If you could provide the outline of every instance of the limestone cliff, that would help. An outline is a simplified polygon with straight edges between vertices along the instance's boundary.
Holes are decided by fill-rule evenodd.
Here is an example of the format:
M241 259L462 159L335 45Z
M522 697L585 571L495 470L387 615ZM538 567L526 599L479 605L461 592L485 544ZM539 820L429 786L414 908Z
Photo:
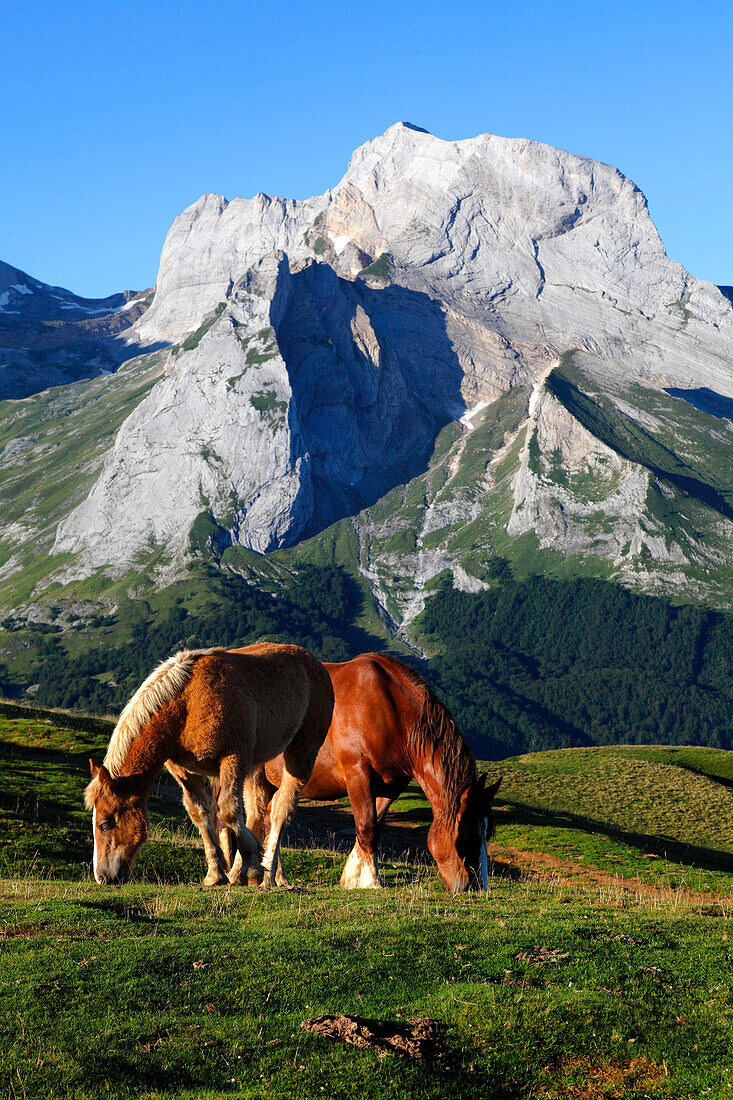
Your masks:
M696 280L666 254L639 189L614 168L534 142L486 135L451 143L401 122L356 151L340 184L303 203L260 194L249 200L205 195L176 219L165 241L154 298L124 337L131 346L164 348L165 372L126 417L93 480L70 502L49 549L71 555L63 576L85 576L100 568L119 576L155 554L175 573L203 540L213 555L236 545L263 553L317 538L331 523L349 523L358 543L358 568L397 629L421 609L426 585L447 568L464 588L483 584L486 560L531 537L540 550L596 559L627 583L674 586L724 560L733 543L727 476L733 440L726 412L733 397L733 306L716 287ZM703 454L706 440L714 442L714 462Z

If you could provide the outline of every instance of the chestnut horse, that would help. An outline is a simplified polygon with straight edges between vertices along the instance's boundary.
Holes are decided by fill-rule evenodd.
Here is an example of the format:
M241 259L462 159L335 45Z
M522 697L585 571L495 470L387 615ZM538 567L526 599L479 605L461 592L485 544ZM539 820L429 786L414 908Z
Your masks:
M326 663L336 698L329 734L319 752L311 776L300 795L317 800L336 800L348 794L355 818L356 841L340 880L344 888L381 886L377 862L380 827L388 808L414 777L432 806L433 820L426 841L447 889L454 894L472 888L486 888L488 875L486 844L493 831L492 804L501 780L485 789L485 776L479 778L475 760L449 712L418 673L401 662L373 652L343 663ZM264 833L267 803L284 782L285 758L277 757L251 776L245 791L248 826L261 837ZM276 870L277 881L286 882L281 863Z
M230 881L262 882L259 841L246 826L243 801L244 783L250 773L280 753L283 764L283 779L272 805L272 827L262 861L268 883L273 884L279 860L280 832L293 810L300 790L310 777L316 755L326 736L333 709L333 688L325 668L311 654L295 645L258 644L237 650L217 649L181 652L164 662L147 678L124 709L112 735L103 765L90 764L93 777L85 792L86 807L93 810L94 874L99 885L127 881L135 856L148 834L147 798L153 783L165 764L183 786L185 806L202 833L209 866L205 885L225 882L225 866L215 834L208 778L217 778L220 788L218 811L235 841L241 860Z

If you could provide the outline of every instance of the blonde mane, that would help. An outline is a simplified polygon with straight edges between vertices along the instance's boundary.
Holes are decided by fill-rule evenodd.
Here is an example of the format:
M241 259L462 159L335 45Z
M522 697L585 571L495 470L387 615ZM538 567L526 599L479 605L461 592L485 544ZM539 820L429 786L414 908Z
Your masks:
M143 682L124 708L113 731L103 764L112 776L118 775L133 742L151 718L168 702L181 692L190 679L195 661L201 656L224 651L219 647L209 649L180 651L160 664Z

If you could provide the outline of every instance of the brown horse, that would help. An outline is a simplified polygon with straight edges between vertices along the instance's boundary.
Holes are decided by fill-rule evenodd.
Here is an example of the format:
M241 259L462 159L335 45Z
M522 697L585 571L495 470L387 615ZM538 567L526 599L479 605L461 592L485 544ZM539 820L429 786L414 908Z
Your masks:
M485 777L479 778L474 758L449 712L415 670L387 656L371 652L344 663L325 664L334 686L335 700L332 723L301 796L317 800L329 800L349 796L356 824L356 841L340 880L344 888L381 886L377 866L380 826L389 807L414 777L430 802L434 818L426 841L447 889L455 894L471 888L486 888L488 875L486 842L493 833L492 804L501 780L485 790ZM264 835L266 806L285 779L285 760L279 756L250 777L245 792L248 825L257 835ZM280 863L275 873L279 882L286 882Z
M90 762L93 777L84 794L87 808L93 810L94 874L98 884L125 882L129 877L134 859L148 832L147 795L165 763L183 787L185 806L202 833L209 866L206 885L225 881L226 868L212 825L212 807L207 778L216 778L220 784L219 813L233 837L242 861L230 881L259 882L263 877L258 840L246 826L242 792L247 775L280 753L284 765L283 780L272 806L272 828L263 857L264 873L272 884L278 864L280 834L310 773L327 732L333 709L333 688L325 668L310 653L296 646L260 644L237 650L182 651L163 663L147 678L124 709L111 738L103 766Z

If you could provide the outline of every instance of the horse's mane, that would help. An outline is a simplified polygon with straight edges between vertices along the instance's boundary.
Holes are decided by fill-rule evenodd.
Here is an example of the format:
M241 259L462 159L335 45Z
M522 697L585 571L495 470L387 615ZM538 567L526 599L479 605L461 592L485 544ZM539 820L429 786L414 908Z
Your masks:
M408 732L409 745L416 757L434 757L440 749L440 761L444 778L443 788L446 800L446 815L450 821L455 819L460 803L460 797L466 788L477 780L478 772L474 756L460 732L450 711L437 697L430 686L413 668L390 656L380 653L380 659L396 674L407 681L421 699L421 708L417 719Z
M180 651L160 664L143 682L124 708L112 733L103 764L112 776L118 774L133 742L151 718L168 702L178 695L190 679L194 663L201 656L224 651L218 648Z

